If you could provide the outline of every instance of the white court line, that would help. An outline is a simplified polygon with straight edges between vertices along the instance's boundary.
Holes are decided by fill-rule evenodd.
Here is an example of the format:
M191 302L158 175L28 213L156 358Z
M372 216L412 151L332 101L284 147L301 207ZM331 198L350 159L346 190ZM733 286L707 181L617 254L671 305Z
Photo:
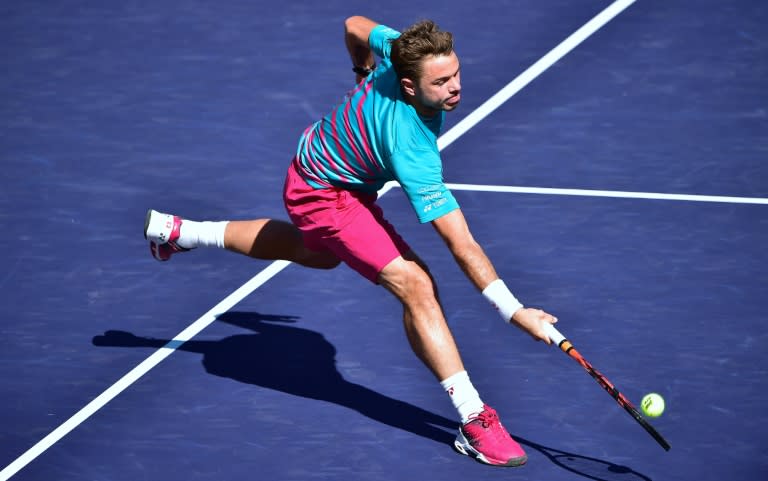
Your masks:
M574 189L550 188L525 187L489 185L457 184L450 183L446 186L452 190L459 190L491 192L556 195L600 197L680 201L751 204L759 204L768 205L768 198L740 197L682 194L677 194L642 192L635 192L600 190Z
M457 124L438 139L438 146L441 150L449 145L519 91L590 36L631 5L636 0L617 0L568 37L475 110Z
M245 284L232 293L178 335L165 346L154 353L70 418L19 457L0 472L0 481L6 481L70 432L176 350L180 345L189 340L216 320L216 317L230 309L291 263L284 261L276 261ZM632 4L636 0L617 0L547 54L541 59L438 139L438 148L442 150L466 132L535 78L621 12ZM395 184L389 183L379 192L380 196L389 191Z
M0 480L5 481L12 476L96 412L136 381L170 355L181 345L192 338L213 322L220 315L226 312L239 302L290 264L286 261L275 261L245 284L236 290L161 348L156 351L74 415L49 434L0 472Z

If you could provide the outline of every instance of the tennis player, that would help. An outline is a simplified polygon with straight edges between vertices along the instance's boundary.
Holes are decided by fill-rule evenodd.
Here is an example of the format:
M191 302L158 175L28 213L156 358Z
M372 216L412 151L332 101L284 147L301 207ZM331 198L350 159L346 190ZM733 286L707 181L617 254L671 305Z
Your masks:
M436 142L447 112L454 110L461 101L460 62L454 49L452 33L440 30L433 21L421 21L400 32L358 15L345 20L345 38L356 79L355 87L339 105L303 133L288 171L284 188L284 203L292 223L271 219L239 221L198 222L150 209L145 222L145 234L154 257L164 262L174 254L198 247L218 247L259 259L284 259L312 268L331 269L343 262L370 281L384 287L402 303L404 326L412 349L438 380L456 408L461 421L454 448L485 463L500 466L519 466L527 461L526 453L503 427L495 410L484 403L470 380L444 316L429 269L391 225L376 202L378 190L388 181L398 181L421 223L431 223L467 277L504 318L538 340L550 343L543 326L557 320L545 311L523 307L499 277L490 260L473 237L457 201L443 182L441 157Z

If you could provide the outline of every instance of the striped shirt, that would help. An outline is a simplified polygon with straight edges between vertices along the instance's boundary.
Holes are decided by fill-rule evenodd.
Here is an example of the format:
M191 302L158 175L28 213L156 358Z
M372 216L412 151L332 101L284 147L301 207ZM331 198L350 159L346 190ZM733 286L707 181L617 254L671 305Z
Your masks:
M331 188L376 192L388 181L395 180L402 186L421 223L429 222L457 208L458 203L443 182L442 163L436 140L446 115L443 111L431 118L421 117L412 106L404 101L398 80L390 59L390 41L401 35L397 31L379 24L371 32L369 38L370 48L382 59L377 69L358 85L325 117L308 128L300 138L297 153L302 175L309 184L318 189Z

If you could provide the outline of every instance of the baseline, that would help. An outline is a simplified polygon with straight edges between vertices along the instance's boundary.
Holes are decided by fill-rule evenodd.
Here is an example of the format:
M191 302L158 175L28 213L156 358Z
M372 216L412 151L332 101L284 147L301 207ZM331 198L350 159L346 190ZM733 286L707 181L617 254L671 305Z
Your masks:
M768 198L723 196L642 192L620 191L577 189L549 188L490 185L448 183L447 188L454 190L531 194L577 196L602 197L658 200L666 200L700 202L711 202L745 204L757 204L768 205Z

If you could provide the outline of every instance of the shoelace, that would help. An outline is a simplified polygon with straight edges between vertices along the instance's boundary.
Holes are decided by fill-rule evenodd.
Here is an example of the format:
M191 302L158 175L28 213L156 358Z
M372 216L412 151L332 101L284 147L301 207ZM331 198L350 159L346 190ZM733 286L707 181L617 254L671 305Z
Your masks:
M491 409L486 407L484 410L479 413L470 416L470 422L475 420L479 421L484 429L486 429L495 422L498 418L497 413Z

